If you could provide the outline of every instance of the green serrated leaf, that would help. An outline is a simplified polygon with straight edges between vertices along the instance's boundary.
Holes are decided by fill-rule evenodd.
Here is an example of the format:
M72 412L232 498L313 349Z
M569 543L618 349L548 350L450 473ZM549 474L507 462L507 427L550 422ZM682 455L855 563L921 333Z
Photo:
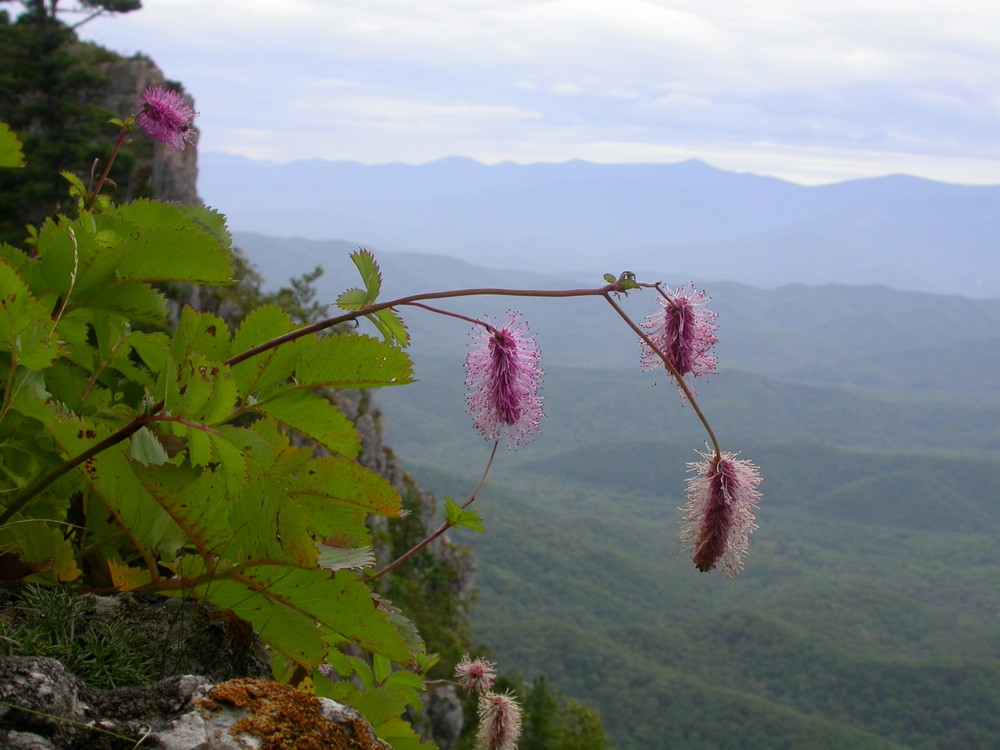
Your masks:
M375 604L368 588L350 572L340 572L331 577L328 571L272 565L262 565L231 576L225 575L196 589L200 596L250 622L270 646L303 665L313 667L325 659L330 644L350 640L373 654L381 654L398 663L408 663L418 646L380 606Z
M379 655L374 655L372 661L373 675L376 683L384 683L392 673L392 665L390 661L383 656Z
M214 236L224 247L228 248L232 246L232 238L227 226L226 217L218 211L207 206L182 204L171 204L198 226L204 229Z
M409 688L391 684L383 684L367 690L361 691L351 696L350 704L361 712L372 725L378 735L380 727L400 717L415 696Z
M222 318L205 312L197 312L189 307L183 307L177 328L174 333L171 351L176 362L183 361L191 350L203 354L207 359L217 362L221 362L228 358L231 347L230 336L228 326Z
M409 345L409 334L402 319L395 310L388 308L368 316L387 342L392 343L404 348Z
M162 465L168 461L169 457L161 442L148 428L144 427L130 437L130 447L129 456L133 461L137 461L145 466L154 465Z
M76 564L73 547L67 533L67 528L34 518L25 518L16 513L9 521L0 526L0 554L12 556L16 561L6 560L5 568L15 570L24 581L42 581L59 584L75 581L82 575Z
M389 720L375 727L378 738L388 744L395 750L433 750L434 745L421 739L415 732L411 724L403 718L398 717Z
M103 218L102 228L109 228L128 238L126 242L128 251L122 258L117 270L121 277L141 281L172 281L208 284L231 284L233 275L232 257L228 243L219 236L214 220L208 220L206 214L196 214L193 209L146 199L121 206Z
M327 398L309 389L290 385L280 386L261 396L261 400L254 405L253 410L270 416L286 426L313 440L329 450L349 458L354 458L359 454L361 439L352 422Z
M0 122L0 167L5 168L15 168L24 166L24 156L21 143L6 123Z
M78 468L95 493L128 533L136 547L153 555L160 554L167 559L174 556L183 538L183 532L135 475L139 471L164 470L167 466L146 468L128 459L128 448L123 442L107 448ZM110 434L109 428L73 416L57 413L48 427L62 448L65 456L75 456L92 447Z
M179 373L181 392L178 399L172 407L173 411L188 420L209 425L224 422L234 411L237 394L237 386L230 373L229 367L219 362L212 361L197 352L192 352L189 359L180 369Z
M361 276L366 289L365 305L373 304L376 300L380 291L381 283L381 274L373 253L362 248L351 253L350 256Z
M167 305L164 295L147 284L140 282L125 282L109 286L98 295L94 295L87 303L85 307L117 313L133 321L155 324L161 323L166 319Z
M367 297L365 291L357 288L351 288L342 293L336 300L336 304L344 310L357 310L365 306Z
M187 466L164 465L144 467L133 465L137 483L145 494L151 497L159 508L167 514L201 553L208 555L223 555L232 544L234 535L229 520L232 501L222 489L222 481L218 473Z
M188 455L191 465L195 467L208 467L212 463L213 457L211 436L208 430L184 426L175 428L174 433L187 439Z
M454 527L467 527L479 532L484 532L483 520L477 511L463 508L449 498L445 498L446 521Z
M296 371L298 383L316 386L321 385L345 388L362 388L405 384L412 381L412 366L407 353L389 344L368 336L350 333L333 335L319 339L310 350L310 356L301 362Z
M417 674L413 672L402 670L396 670L384 680L388 683L410 688L416 691L422 691L424 687L423 679Z
M290 497L320 498L326 503L333 503L356 510L364 516L372 513L393 518L400 518L402 502L397 491L385 478L354 461L335 456L325 456L314 461L290 483L288 490Z
M316 336L308 336L271 349L234 365L232 369L238 388L239 395L244 398L255 392L269 388L285 381L292 375L300 357L306 348L315 343ZM289 315L278 307L269 305L255 309L242 322L233 339L231 354L235 356L292 331L295 326Z
M14 269L0 260L0 351L8 351L15 362L33 369L43 369L54 363L60 352L58 342L52 338L53 322L48 312L31 294L27 286Z
M128 337L128 344L152 372L157 373L163 372L170 357L170 338L165 334L157 333L131 332Z

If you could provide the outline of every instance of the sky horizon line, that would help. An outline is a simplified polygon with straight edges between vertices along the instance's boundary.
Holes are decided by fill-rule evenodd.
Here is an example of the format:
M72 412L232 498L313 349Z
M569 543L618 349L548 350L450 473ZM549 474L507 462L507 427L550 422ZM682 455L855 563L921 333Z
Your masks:
M808 181L752 169L741 169L725 167L699 156L680 157L674 161L630 160L625 161L599 160L581 157L572 157L552 159L530 159L498 158L493 161L457 153L417 160L391 159L372 161L352 157L334 158L319 156L295 157L284 159L250 156L234 151L210 149L199 152L203 156L214 155L235 157L258 163L281 166L313 162L358 164L364 166L402 166L421 167L449 160L463 160L487 167L507 165L525 166L579 163L603 166L678 166L689 163L698 163L718 171L775 179L804 187L820 187L864 180L874 180L899 177L961 187L1000 187L1000 178L989 181L961 181L940 178L904 171L873 172L868 174L825 180Z

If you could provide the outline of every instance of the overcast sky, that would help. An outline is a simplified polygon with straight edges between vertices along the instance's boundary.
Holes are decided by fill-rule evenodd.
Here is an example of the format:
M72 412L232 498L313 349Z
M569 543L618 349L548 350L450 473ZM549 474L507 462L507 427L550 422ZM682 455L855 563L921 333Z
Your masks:
M201 150L227 152L279 162L310 158L419 163L450 155L463 155L489 163L504 161L674 162L695 156L723 168L771 174L810 184L900 171L953 182L1000 184L1000 2L990 0L341 0L144 0L142 11L98 19L82 27L79 34L126 54L143 50L196 98Z

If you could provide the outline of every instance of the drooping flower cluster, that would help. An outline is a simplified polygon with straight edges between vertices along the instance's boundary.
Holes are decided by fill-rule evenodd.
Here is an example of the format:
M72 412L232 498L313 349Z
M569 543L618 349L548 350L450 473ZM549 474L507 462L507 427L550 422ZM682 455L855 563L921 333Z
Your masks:
M539 394L542 373L538 347L527 326L518 313L510 310L503 325L490 330L483 326L476 326L465 364L466 370L467 402L475 427L490 441L506 438L509 447L528 442L539 429L543 413L542 400Z
M761 494L757 489L762 480L757 466L748 461L737 459L735 454L726 452L719 455L702 454L704 461L690 463L688 468L696 474L688 479L688 501L683 508L685 516L681 537L693 549L692 561L699 570L706 572L719 566L727 577L732 578L740 571L743 556L748 552L748 537L756 528L756 510Z
M181 150L194 139L193 120L196 114L188 105L178 92L157 86L149 88L140 96L137 103L139 110L135 120L151 138L167 145L174 150Z
M674 367L680 377L716 374L717 358L711 350L718 340L715 334L717 329L715 322L717 314L707 309L706 304L709 299L704 291L696 289L690 284L675 290L665 289L666 297L660 295L656 300L664 309L648 317L643 325L653 343ZM641 359L643 368L649 370L662 366L663 362L658 355L646 342L641 341Z
M488 693L479 698L478 711L479 726L475 750L515 750L521 731L521 709L511 694Z
M478 695L482 695L490 691L495 679L495 663L482 659L470 659L468 655L464 655L455 668L455 674L458 685Z

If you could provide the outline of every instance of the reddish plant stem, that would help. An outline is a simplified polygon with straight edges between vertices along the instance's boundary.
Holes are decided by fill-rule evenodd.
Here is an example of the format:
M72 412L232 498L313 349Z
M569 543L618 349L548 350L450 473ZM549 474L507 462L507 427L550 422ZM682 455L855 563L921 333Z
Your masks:
M110 171L124 141L128 131L127 127L122 127L119 132L112 152L108 159L104 169L97 182L89 192L83 209L88 212L92 207L104 184L107 180Z
M712 444L715 455L721 457L721 447L714 432L696 400L694 394L674 366L660 349L640 327L634 323L616 302L611 298L610 294L604 294L605 298L625 322L657 355L663 362L669 372L687 398L706 431Z
M419 542L398 558L367 578L364 582L369 583L376 580L402 564L420 551L456 524L446 520L439 528L430 535ZM492 451L484 472L477 485L460 507L463 510L471 504L484 484L497 450L499 441L495 441Z

